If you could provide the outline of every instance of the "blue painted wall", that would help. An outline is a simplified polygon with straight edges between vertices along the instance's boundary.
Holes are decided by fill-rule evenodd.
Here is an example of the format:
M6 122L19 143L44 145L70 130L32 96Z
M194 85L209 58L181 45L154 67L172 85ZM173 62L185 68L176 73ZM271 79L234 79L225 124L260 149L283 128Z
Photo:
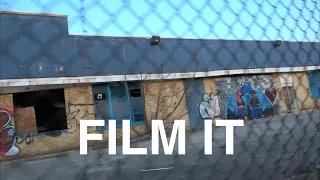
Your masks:
M193 79L185 80L184 82L184 86L186 99L189 118L191 127L196 129L200 129L204 128L204 119L201 118L199 111L199 106L202 99L202 97L205 92L204 87L203 78L196 78L198 79Z
M320 71L318 70L319 71L314 71L307 73L307 75L309 83L311 94L314 99L316 99L320 98L320 80L319 82L320 76Z
M110 111L110 99L108 95L108 85L106 84L96 84L92 85L92 90L93 98L95 98L95 95L100 93L105 94L105 97L107 97L103 100L98 100L94 99L95 109L95 119L100 120L105 120L105 127L97 127L98 130L105 129L108 125L108 120L111 119L111 113L109 113L113 111Z
M130 119L131 125L136 125L143 124L145 119L144 110L145 109L143 93L141 89L140 83L130 82L126 85L125 82L114 82L110 83L94 84L92 87L92 92L95 99L96 94L105 94L106 99L100 100L94 99L95 107L95 119L105 120L105 127L100 127L96 129L107 129L108 125L108 119L115 119L117 122L117 127L122 127L122 119Z
M0 42L1 48L0 65L0 79L30 78L49 77L62 77L67 76L71 77L93 75L123 74L146 73L203 71L231 69L251 68L286 67L307 66L320 65L320 43L314 43L284 42L279 48L274 48L271 42L265 41L214 40L161 39L160 45L156 46L151 46L148 39L127 37L120 38L108 37L68 36L68 24L66 17L55 17L33 16L6 14L0 14L1 32Z

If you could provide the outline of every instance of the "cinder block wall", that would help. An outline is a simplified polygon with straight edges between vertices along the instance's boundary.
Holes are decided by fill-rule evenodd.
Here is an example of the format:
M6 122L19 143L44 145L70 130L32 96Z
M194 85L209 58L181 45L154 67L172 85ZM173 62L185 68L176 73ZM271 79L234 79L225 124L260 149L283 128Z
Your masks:
M79 149L80 143L80 131L79 133L80 121L81 119L88 120L95 120L95 114L94 104L91 85L86 86L68 88L64 89L65 95L66 111L68 127L68 132L63 132L57 136L36 136L32 137L32 140L29 144L30 138L26 139L18 139L16 146L20 149L20 153L16 156L6 157L0 156L0 161L6 161L24 158L46 155L51 154L59 153L67 151ZM108 147L108 131L97 131L95 127L88 127L88 133L103 134L103 141L89 141L88 146L93 148ZM133 139L146 134L146 126L144 124L131 127L131 138ZM0 105L13 106L13 98L12 94L8 94L4 95L0 95ZM117 140L118 144L122 144L122 128L117 128ZM12 125L14 125L14 121L12 121Z
M165 129L169 131L171 130L173 126L174 120L186 120L186 130L190 129L190 124L185 94L184 91L184 87L183 80L164 80L160 81L155 81L147 82L143 83L145 100L145 106L149 132L151 128L152 120L163 120Z
M62 132L61 135L55 136L47 136L49 135L41 136L35 136L31 138L33 140L29 143L26 142L31 140L29 139L18 139L16 146L20 148L20 153L18 156L8 157L3 158L3 160L10 160L38 156L50 154L58 153L66 151L78 149L80 144L79 129L79 119L94 119L94 109L92 105L82 106L76 106L82 104L92 104L93 102L91 90L91 86L85 86L81 87L69 88L65 89L65 93L66 109L68 125L69 132ZM13 105L12 95L1 95L1 104L8 105ZM89 131L95 128L94 127L87 130ZM73 103L75 105L69 105Z
M13 95L11 94L0 94L0 105L11 106L13 107Z
M90 85L88 86L79 87L71 88L66 88L65 91L66 110L67 114L69 133L68 141L72 143L74 148L78 148L80 145L80 140L79 127L81 119L86 120L95 120L95 106L93 98L92 90L92 86ZM103 135L103 141L88 141L88 146L94 148L99 148L108 147L108 143L109 131L107 130L100 131L96 130L96 127L88 127L88 133L101 134ZM145 125L139 125L137 126L131 127L131 136L130 134L131 139L141 136L145 134ZM122 144L122 128L117 128L117 138L116 140L118 144Z
M72 143L72 149L76 149L79 148L80 144L80 134L79 130L80 122L81 119L86 120L94 120L95 118L94 112L95 113L93 98L92 95L92 89L91 85L87 85L87 86L76 87L70 88L65 88L65 96L66 112L69 132L64 134L68 135L68 137L66 137L66 141L70 142L71 145ZM88 127L88 133L92 132L93 133L97 133L96 131L96 127ZM89 141L87 145L92 145L93 141Z

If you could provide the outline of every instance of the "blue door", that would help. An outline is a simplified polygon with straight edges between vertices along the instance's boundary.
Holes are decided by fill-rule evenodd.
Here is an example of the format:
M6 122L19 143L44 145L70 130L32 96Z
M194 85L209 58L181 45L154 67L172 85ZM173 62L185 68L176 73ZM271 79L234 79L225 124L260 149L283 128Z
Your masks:
M203 129L204 127L204 121L201 117L198 108L199 105L202 101L202 97L205 92L204 87L203 80L202 78L198 78L196 79L186 79L184 82L185 93L187 104L189 117L190 123L192 128L199 129Z

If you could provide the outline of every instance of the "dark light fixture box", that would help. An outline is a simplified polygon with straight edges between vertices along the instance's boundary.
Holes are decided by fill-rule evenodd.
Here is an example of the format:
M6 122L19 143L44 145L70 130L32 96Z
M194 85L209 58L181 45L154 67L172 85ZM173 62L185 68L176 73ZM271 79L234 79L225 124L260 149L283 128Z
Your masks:
M150 44L153 45L158 45L160 42L160 36L152 36L150 40Z

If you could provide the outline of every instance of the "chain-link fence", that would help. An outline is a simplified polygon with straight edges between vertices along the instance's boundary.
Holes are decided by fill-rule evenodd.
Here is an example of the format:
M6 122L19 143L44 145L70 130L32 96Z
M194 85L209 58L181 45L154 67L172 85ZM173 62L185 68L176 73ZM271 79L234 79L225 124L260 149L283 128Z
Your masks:
M214 1L204 0L190 1L148 0L124 1L74 0L64 1L34 0L30 2L2 0L0 5L1 11L1 67L0 71L2 104L18 107L31 106L23 100L32 99L37 103L47 98L38 99L40 93L22 95L19 101L14 94L20 92L65 88L64 92L68 122L66 126L69 131L45 136L20 136L24 126L18 123L10 124L11 118L2 119L0 151L2 155L17 154L18 159L78 149L79 119L118 118L134 117L131 122L138 125L130 129L137 139L150 135L151 119L164 119L166 129L170 134L175 119L187 119L186 155L162 155L129 156L121 155L121 146L118 155L108 155L105 149L107 142L88 144L104 148L90 151L87 156L80 156L78 151L54 158L20 163L6 162L1 165L0 175L1 179L184 179L319 179L320 147L320 74L320 2L316 0L306 0L285 1L267 0L232 1L224 0ZM245 125L235 129L234 155L226 155L226 141L225 128L213 126L213 155L204 155L204 119L245 119ZM85 96L100 93L98 84L113 81L123 83L107 85L101 99L105 96L118 104L110 108ZM130 109L128 114L119 114L123 107L117 99L128 95ZM133 147L150 147L150 140L144 138L144 142L133 143ZM43 14L24 14L24 12L67 14L68 18L62 16ZM52 129L53 123L41 123L44 130ZM19 136L9 135L15 125ZM102 132L105 136L107 131L93 129L93 132ZM52 102L59 104L59 98L52 98ZM137 87L132 81L139 82L142 90ZM22 11L13 15L9 11ZM100 78L86 78L86 76L96 76ZM144 97L139 100L140 92ZM104 116L106 109L111 110ZM141 114L141 105L145 111Z

